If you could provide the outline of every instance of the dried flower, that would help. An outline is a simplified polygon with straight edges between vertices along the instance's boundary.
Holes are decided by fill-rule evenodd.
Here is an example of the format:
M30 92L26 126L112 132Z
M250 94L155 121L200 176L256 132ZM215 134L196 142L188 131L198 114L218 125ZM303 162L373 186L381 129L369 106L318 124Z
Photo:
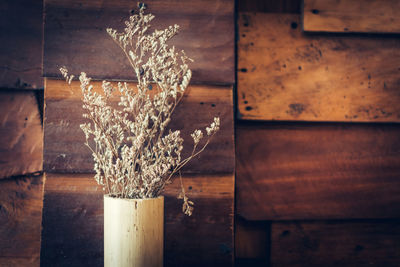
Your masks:
M117 108L109 103L110 98L116 90L110 82L103 81L102 87L105 94L99 94L93 91L90 78L83 71L79 77L83 98L84 117L91 121L80 125L86 139L85 145L91 150L94 160L95 180L104 187L105 193L122 198L153 198L158 196L163 192L165 185L170 183L173 176L177 172L193 158L201 153L209 143L211 138L219 129L220 122L218 117L206 129L207 139L200 145L204 133L200 130L195 130L191 135L194 141L193 150L189 157L182 159L183 141L179 130L166 132L172 113L182 98L191 78L192 73L188 66L187 62L191 61L183 51L177 53L174 46L169 47L166 42L179 32L179 25L174 25L162 30L158 30L148 33L150 23L155 17L150 14L144 14L145 5L141 5L138 14L133 15L125 22L126 26L124 32L120 33L110 28L106 31L120 47L127 57L138 81L136 89L131 88L125 83L118 83L118 90L121 95ZM194 203L187 198L181 180L183 207L183 212L188 215L192 214ZM67 68L63 67L59 69L69 84L74 76L68 76Z

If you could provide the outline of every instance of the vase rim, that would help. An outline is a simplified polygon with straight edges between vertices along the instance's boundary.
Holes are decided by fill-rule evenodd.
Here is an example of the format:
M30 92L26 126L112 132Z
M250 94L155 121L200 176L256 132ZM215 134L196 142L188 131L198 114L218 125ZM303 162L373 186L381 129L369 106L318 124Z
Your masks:
M130 201L141 201L152 200L163 199L164 197L163 195L157 196L159 197L149 198L127 198L113 197L108 194L104 194L104 198L111 199L119 200Z

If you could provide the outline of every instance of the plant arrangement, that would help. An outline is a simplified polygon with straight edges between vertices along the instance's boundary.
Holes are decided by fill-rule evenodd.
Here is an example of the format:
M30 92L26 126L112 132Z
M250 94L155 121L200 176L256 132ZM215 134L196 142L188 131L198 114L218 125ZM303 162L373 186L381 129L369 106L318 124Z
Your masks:
M145 4L139 4L139 13L130 16L123 33L108 27L107 32L127 57L137 79L136 89L129 87L127 83L119 82L115 89L109 81L103 81L102 86L104 94L95 93L90 79L83 71L79 77L83 98L84 117L89 121L80 125L86 137L85 145L91 150L94 161L95 179L97 183L103 186L105 193L118 198L154 198L162 194L166 185L172 182L172 178L191 160L202 152L219 129L221 121L216 117L210 125L204 131L197 129L190 135L193 139L193 146L191 154L185 158L181 157L184 141L179 130L172 130L168 128L173 112L181 100L190 81L192 73L188 66L191 59L187 57L183 51L177 52L174 46L168 46L167 42L179 32L179 25L170 26L163 30L155 30L149 34L150 23L155 17L151 14L145 14ZM185 194L180 174L182 191L179 197L183 199L183 212L188 215L192 214L194 204ZM63 67L59 70L70 84L74 76L68 74L67 68ZM111 97L120 96L117 105L111 103Z

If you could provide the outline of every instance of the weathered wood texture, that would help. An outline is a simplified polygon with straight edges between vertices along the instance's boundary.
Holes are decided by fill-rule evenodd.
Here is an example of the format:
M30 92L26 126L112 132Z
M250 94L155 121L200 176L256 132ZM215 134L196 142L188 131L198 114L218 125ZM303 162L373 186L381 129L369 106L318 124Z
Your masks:
M282 14L240 13L239 18L238 70L238 118L252 120L296 120L319 121L349 121L400 122L400 64L400 39L390 37L358 37L304 35L300 30L300 15Z
M133 80L134 76L128 62L123 53L107 34L105 28L110 27L123 30L124 22L130 14L131 10L137 9L137 2L128 0L108 1L86 1L46 0L45 4L44 73L45 77L61 77L59 67L63 65L67 66L71 73L77 74L84 71L93 78L100 79L112 79ZM171 42L179 50L183 49L195 62L190 65L193 72L192 81L196 83L229 84L234 84L234 0L224 0L180 1L174 0L164 1L146 1L148 7L147 11L155 15L152 25L154 29L162 29L170 25L177 24L181 26L181 31Z
M164 258L166 266L228 266L232 265L233 245L233 204L234 190L233 185L234 179L233 175L223 175L219 176L183 176L184 185L189 197L195 202L195 210L190 218L181 212L182 202L176 197L180 191L179 180L168 186L165 195L165 243ZM43 266L103 266L103 201L102 190L97 185L90 174L46 174L46 180L44 200L41 260Z
M301 13L301 0L244 0L237 0L237 10L240 12L261 12L282 13Z
M35 92L29 91L1 90L0 95L0 179L6 177L32 173L42 170L43 140L43 132L39 110Z
M382 124L378 127L374 124L316 124L308 123L286 124L282 123L258 124L238 125L236 132L236 205L238 214L249 220L339 219L354 218L398 218L400 210L400 126L396 124Z
M239 216L236 216L235 221L235 257L238 259L255 259L260 262L266 264L269 260L268 256L269 256L270 229L270 223L265 221L248 221L244 219Z
M305 31L316 32L349 32L372 33L400 33L400 1L396 0L365 0L361 1L357 0L304 0L303 13L303 27Z
M233 118L232 87L222 87L190 86L186 95L175 111L170 125L171 129L180 129L185 142L183 154L188 156L191 151L192 141L190 134L196 129L203 129L211 123L214 116L219 116L221 120L220 130L203 153L181 170L187 173L214 173L233 172L234 167ZM79 87L79 82L73 82L71 87L63 80L56 80L46 79L45 102L46 100L44 142L44 170L51 172L92 172L94 164L90 150L84 146L84 135L79 126L84 120L82 114L81 91ZM93 82L94 86L100 87L101 82Z
M384 266L400 266L400 221L396 221L338 222L302 222L272 223L271 244L271 266Z
M43 31L42 22L42 17L43 2L40 0L30 1L32 0L3 0L0 4L0 48L1 52L0 57L0 88L32 89L43 88L42 69L42 35Z
M27 177L18 177L11 179L0 180L0 266L8 267L21 266L39 266L41 221L42 217L43 193L43 183L42 176L31 176Z

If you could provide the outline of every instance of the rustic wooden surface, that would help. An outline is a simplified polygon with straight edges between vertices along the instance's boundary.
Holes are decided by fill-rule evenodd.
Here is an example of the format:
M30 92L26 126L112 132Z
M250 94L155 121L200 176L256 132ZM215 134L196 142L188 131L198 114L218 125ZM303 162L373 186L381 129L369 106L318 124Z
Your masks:
M93 78L102 79L112 79L133 80L134 76L128 62L120 49L107 34L105 28L110 27L122 30L125 25L124 22L128 17L133 9L137 10L137 2L125 0L111 1L86 1L46 0L45 4L44 77L61 77L59 67L63 65L67 66L71 73L78 74L83 70ZM227 84L234 84L234 0L223 0L181 1L173 0L165 1L157 0L155 1L147 1L148 11L156 16L152 23L153 29L160 29L175 24L181 25L181 31L171 42L179 50L183 49L195 62L190 65L193 72L192 81L196 83Z
M365 0L361 1L357 0L304 0L303 13L303 27L305 31L316 32L349 32L372 33L400 33L400 2L397 0Z
M43 180L41 175L37 176L16 177L12 179L5 179L0 181L0 266L8 267L21 266L39 266L41 221L42 217L43 193Z
M306 35L301 32L300 16L291 14L240 13L239 20L238 67L238 118L249 120L268 120L349 121L400 122L400 96L399 92L400 84L400 39L395 37L335 36L326 36Z
M249 123L236 126L236 210L238 214L249 220L339 219L354 218L397 218L400 213L400 125L394 124L359 124L265 123Z
M43 88L42 69L42 41L43 25L42 12L43 2L39 0L32 1L30 0L5 0L0 2L0 41L0 88L31 89Z
M247 259L253 259L265 264L269 261L269 257L270 227L270 223L265 221L248 221L244 219L239 216L236 216L235 221L235 258L243 260Z
M1 90L0 93L0 172L0 178L32 173L42 170L43 140L43 133L39 109L35 92L29 91Z
M400 223L397 219L396 221L362 221L350 222L346 221L340 222L288 222L272 223L271 244L271 266L384 266L400 266Z
M240 12L263 12L284 13L300 13L301 9L301 0L245 0L237 0L237 10Z
M181 212L182 202L177 197L180 190L179 180L169 185L165 194L165 266L231 266L233 258L233 215L234 179L233 175L209 176L184 176L183 181L188 195L195 203L195 210L190 218ZM103 266L103 198L101 188L97 186L91 174L46 174L46 180L44 197L41 260L42 266Z
M221 126L219 131L202 154L186 166L182 171L188 173L215 173L232 172L234 168L233 119L232 87L191 86L181 103L177 108L174 114L170 125L171 129L180 129L185 142L183 154L188 156L192 148L192 139L189 135L196 129L203 129L212 122L214 116L219 116L221 120ZM79 82L73 82L71 87L63 80L56 80L46 79L45 99L46 103L44 137L44 170L51 172L93 172L93 160L90 150L84 146L84 135L79 126L83 121L80 94ZM94 82L95 87L101 82Z

